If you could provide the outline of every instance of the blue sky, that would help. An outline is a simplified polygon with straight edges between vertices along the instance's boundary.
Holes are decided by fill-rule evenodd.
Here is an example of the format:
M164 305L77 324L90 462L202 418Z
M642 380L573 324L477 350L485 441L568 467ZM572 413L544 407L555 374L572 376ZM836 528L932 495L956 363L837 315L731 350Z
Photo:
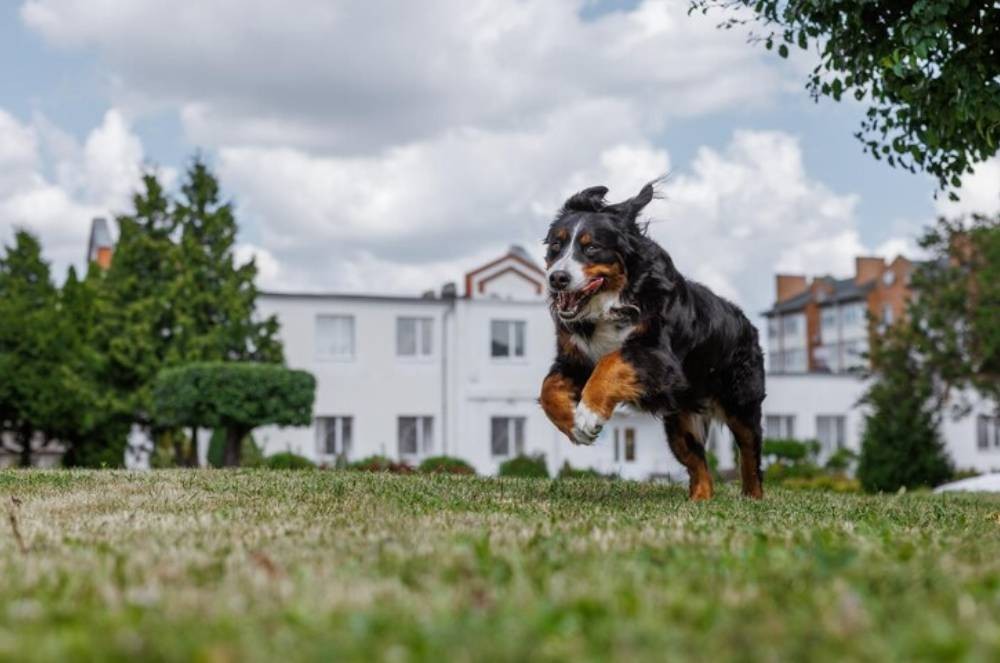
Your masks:
M652 230L685 270L751 308L767 304L775 269L845 273L855 253L904 249L921 226L947 207L935 201L933 180L890 168L864 155L853 136L863 109L854 102L812 101L802 87L812 54L797 51L787 63L734 33L714 30L715 18L688 17L679 1L514 3L495 0L427 2L420 12L394 2L296 2L247 5L221 0L193 2L34 0L0 4L0 164L15 174L0 181L0 231L6 241L15 225L38 231L57 269L79 261L90 215L125 210L141 164L155 164L172 181L194 150L201 149L216 166L241 215L241 256L257 255L264 287L315 290L416 291L460 278L461 272L516 241L536 247L548 216L573 188L602 183L612 186L612 197L626 197L663 168L673 173ZM992 201L991 182L978 182L972 201Z

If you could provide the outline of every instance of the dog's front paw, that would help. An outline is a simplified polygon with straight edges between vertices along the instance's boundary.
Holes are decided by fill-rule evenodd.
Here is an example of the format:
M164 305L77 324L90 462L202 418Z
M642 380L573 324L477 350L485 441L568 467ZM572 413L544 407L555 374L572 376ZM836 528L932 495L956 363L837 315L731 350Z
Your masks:
M579 403L575 408L574 417L574 424L572 434L572 439L576 444L585 445L589 445L593 444L601 432L606 420L583 403Z

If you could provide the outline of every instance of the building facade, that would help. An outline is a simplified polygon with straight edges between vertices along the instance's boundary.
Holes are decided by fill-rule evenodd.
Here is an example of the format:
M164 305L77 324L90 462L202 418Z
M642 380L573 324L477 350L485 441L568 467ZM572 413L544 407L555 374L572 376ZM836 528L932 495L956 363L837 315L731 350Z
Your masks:
M310 371L317 379L314 425L302 428L262 428L254 436L267 453L289 450L325 464L333 464L340 455L351 461L377 453L414 464L427 457L442 454L461 457L483 474L495 474L500 463L520 453L543 454L553 474L565 463L631 478L663 477L686 482L686 473L670 453L660 420L649 415L623 410L617 412L593 447L575 446L552 426L537 403L538 394L555 352L555 330L545 299L544 272L521 250L514 246L508 254L466 275L461 295L452 285L418 298L337 294L262 293L257 303L261 314L278 316L288 366ZM728 433L716 427L709 441L723 468L733 466Z
M853 277L842 279L821 276L810 281L803 275L776 275L774 304L764 315L767 320L768 395L764 405L765 437L776 438L816 439L820 444L822 458L843 447L859 452L866 409L859 403L867 387L861 371L866 368L870 334L879 332L904 315L914 263L901 256L890 262L877 257L857 257ZM981 471L1000 470L1000 423L995 412L973 394L964 394L964 400L971 404L971 413L960 417L944 416L940 433L957 468Z

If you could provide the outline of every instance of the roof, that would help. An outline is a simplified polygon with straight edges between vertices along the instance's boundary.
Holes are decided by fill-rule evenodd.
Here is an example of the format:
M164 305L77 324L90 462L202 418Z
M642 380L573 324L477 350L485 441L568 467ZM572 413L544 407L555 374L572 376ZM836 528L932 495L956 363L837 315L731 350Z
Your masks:
M423 303L441 305L449 300L439 297L396 295L387 295L356 293L326 292L283 292L261 291L258 296L269 298L275 298L294 299L298 298L307 299L334 299L354 301L391 302L406 303Z
M833 288L829 294L821 293L814 293L811 287L804 292L777 303L770 309L762 313L766 316L801 311L809 302L815 299L820 305L832 303L841 303L863 299L875 284L874 280L858 285L853 278L836 279L828 276L815 279Z

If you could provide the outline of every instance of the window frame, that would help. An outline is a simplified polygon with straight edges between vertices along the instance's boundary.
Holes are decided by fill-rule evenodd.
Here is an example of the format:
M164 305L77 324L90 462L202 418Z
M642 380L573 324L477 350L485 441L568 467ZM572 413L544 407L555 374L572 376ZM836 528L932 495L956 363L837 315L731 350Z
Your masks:
M490 415L490 454L493 459L509 459L525 453L526 425L527 417L519 415ZM498 429L498 425L502 426L504 430L506 449L505 453L496 453L494 444L496 440L495 435Z
M489 325L489 355L491 360L497 362L527 362L527 321L507 318L492 318ZM494 328L498 325L505 325L507 329L507 342L508 354L501 355L494 353ZM519 339L521 354L516 354ZM521 330L519 334L517 329Z
M978 414L976 420L977 424L976 429L977 440L976 445L977 451L983 453L1000 452L1000 417L994 415L982 414Z
M356 360L357 356L357 323L356 318L353 314L345 313L317 313L314 317L314 356L317 361L330 362L352 362ZM349 321L350 335L350 354L328 354L320 350L320 339L319 328L321 319L343 319Z
M398 458L402 461L416 461L434 454L434 415L409 414L397 416L397 432L396 449ZM404 453L402 447L403 420L412 420L414 424L414 432L415 438L414 443L416 448L414 453Z
M434 340L434 317L413 315L398 315L396 320L395 355L397 359L408 361L429 361L435 358ZM400 339L401 327L404 322L414 322L414 354L401 354L400 349ZM422 351L425 345L428 351L425 355Z
M822 453L831 454L846 447L847 439L847 418L845 414L817 414L815 417L816 433L816 438L820 443ZM829 446L820 434L821 426L821 420L829 422L832 422L833 438L832 442Z
M796 415L792 414L776 413L765 413L764 418L764 437L768 439L795 439L795 423ZM783 423L778 427L782 429L781 433L777 435L771 435L768 420L776 418Z
M324 415L315 417L317 429L317 455L322 458L334 458L341 456L348 459L352 450L355 430L353 415L336 414L338 415ZM335 445L340 450L332 452L328 451L329 423L334 425ZM344 436L345 424L348 435Z

